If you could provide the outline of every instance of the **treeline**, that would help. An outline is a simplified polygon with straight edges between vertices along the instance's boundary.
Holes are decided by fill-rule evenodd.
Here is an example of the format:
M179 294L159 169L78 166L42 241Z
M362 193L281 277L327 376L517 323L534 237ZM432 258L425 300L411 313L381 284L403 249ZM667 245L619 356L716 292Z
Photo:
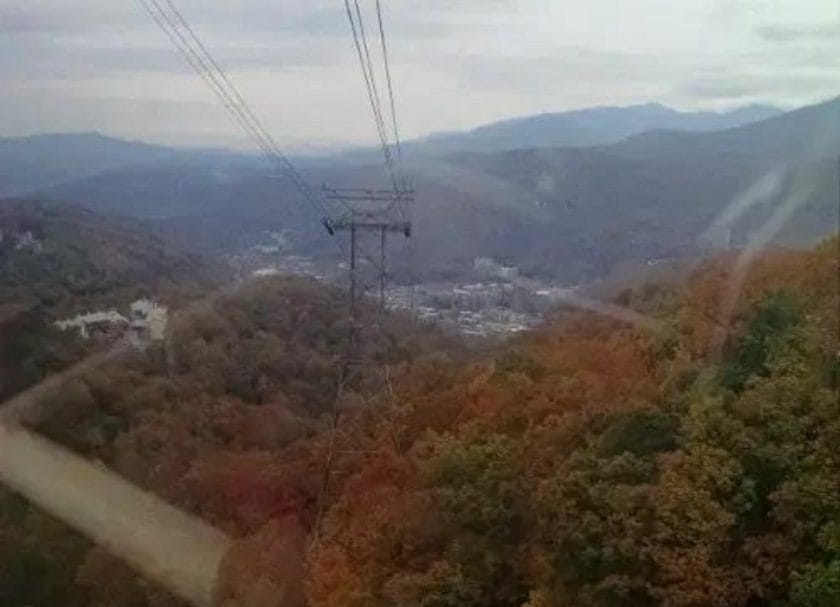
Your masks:
M306 571L300 590L311 607L449 606L558 607L835 606L840 598L840 414L838 407L838 238L810 252L767 252L742 276L732 258L704 264L683 286L633 289L621 298L652 317L654 330L582 313L565 313L542 328L489 352L470 353L434 331L395 316L359 335L361 357L376 364L352 372L342 366L350 332L343 295L307 281L268 279L219 296L174 318L168 344L70 380L60 394L44 403L38 430L238 537L269 537L281 525L307 534ZM179 603L12 495L0 494L0 603L14 605L167 606Z

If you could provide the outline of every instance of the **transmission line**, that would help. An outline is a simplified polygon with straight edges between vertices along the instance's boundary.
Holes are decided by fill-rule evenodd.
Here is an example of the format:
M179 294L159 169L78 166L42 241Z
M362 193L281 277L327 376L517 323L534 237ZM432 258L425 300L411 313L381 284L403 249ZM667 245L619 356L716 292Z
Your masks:
M369 100L386 165L397 199L395 204L404 219L406 214L400 199L401 185L397 175L390 149L390 145L384 120L382 116L381 103L376 83L375 72L371 58L361 11L357 0L353 0L356 15L354 19L353 10L350 5L350 0L344 0L346 12L350 26Z
M372 61L362 14L358 0L354 0L354 4L365 60L371 84L373 96L375 100L375 118L378 124L378 128L383 138L383 146L386 165L390 174L397 198L394 203L403 218L407 219L406 214L400 194L401 189L404 185L404 180L398 178L391 151L388 133L383 116L382 104L376 80L374 65ZM380 32L384 32L381 20L379 20ZM378 18L381 17L381 10L378 10Z
M368 71L371 76L377 109L378 119L381 130L385 135L386 154L385 158L391 172L397 198L394 204L398 209L404 220L409 220L405 208L405 202L400 195L400 190L406 188L405 180L399 166L399 179L395 175L393 159L382 109L382 104L376 82L374 66L372 61L361 11L359 7L359 0L354 0L355 9L359 24L359 28ZM376 0L376 10L383 56L383 63L385 70L390 103L391 115L398 158L401 162L401 148L399 140L399 130L397 125L393 89L390 73L380 0Z
M376 0L376 10L383 56L383 61L385 72L390 104L391 115L398 160L402 161L401 145L396 114L395 104L386 39L384 29L380 0Z
M235 120L256 143L264 155L277 166L292 182L303 197L318 213L326 225L328 214L325 204L316 197L300 173L284 153L203 43L178 9L171 0L164 0L171 11L166 10L159 0L138 0L157 25L163 31L190 66L204 81Z
M387 135L383 127L383 123L379 106L378 95L374 93L376 89L373 80L373 71L368 69L368 64L365 59L359 37L359 32L357 31L356 20L353 15L349 0L344 0L347 15L354 41L373 116L375 125L386 160L388 164L390 154L389 153ZM362 18L356 2L357 15Z
M362 14L358 0L354 0L354 7L357 20L359 33L364 53L364 59L363 63L367 68L367 72L370 78L370 82L372 90L372 96L375 106L374 111L378 129L382 134L386 148L386 161L391 163L392 159L390 151L390 145L381 107L381 98L377 84L374 66L372 61Z
M196 44L198 48L226 85L235 98L239 107L255 127L258 132L268 144L273 154L280 158L284 166L290 173L298 184L300 189L308 193L307 198L313 198L311 189L291 162L282 152L274 139L256 116L249 105L244 99L223 70L210 53L192 28L175 5L172 0L165 0L175 16Z

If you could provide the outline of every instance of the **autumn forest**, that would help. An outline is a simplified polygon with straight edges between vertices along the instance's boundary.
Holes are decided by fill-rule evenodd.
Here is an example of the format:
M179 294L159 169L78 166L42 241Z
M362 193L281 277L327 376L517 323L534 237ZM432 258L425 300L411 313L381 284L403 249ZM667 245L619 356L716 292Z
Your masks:
M368 366L341 367L348 328L344 293L303 279L265 278L193 303L182 300L166 343L69 375L58 393L45 394L31 428L234 536L283 548L258 566L244 558L236 567L286 579L286 604L316 607L637 607L832 607L840 604L840 415L838 400L838 241L835 236L810 252L765 251L744 272L733 254L701 262L680 283L640 284L621 293L621 301L650 322L636 326L591 313L558 309L543 326L505 343L476 347L398 314L368 323L358 340ZM14 606L170 607L180 602L9 490L0 489L0 604ZM19 315L5 322L1 356L4 376L33 384L40 374L60 369L93 348L49 332L32 333L34 318Z

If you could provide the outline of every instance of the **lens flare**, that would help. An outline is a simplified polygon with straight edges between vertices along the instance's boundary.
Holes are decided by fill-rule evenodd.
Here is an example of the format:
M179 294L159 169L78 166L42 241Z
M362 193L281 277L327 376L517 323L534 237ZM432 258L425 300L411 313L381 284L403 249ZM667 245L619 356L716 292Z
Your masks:
M132 485L101 466L96 465L17 426L0 424L0 481L123 560L137 571L197 607L212 607L216 592L220 565L233 544L226 535L196 518L181 511L155 496Z

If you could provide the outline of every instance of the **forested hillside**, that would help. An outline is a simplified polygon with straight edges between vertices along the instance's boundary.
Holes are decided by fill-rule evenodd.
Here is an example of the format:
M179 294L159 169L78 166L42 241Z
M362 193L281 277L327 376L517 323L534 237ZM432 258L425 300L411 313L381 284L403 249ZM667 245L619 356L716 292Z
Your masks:
M838 242L836 238L811 253L766 253L744 280L731 324L722 312L734 279L729 259L700 268L685 287L672 292L643 287L631 298L663 323L661 333L651 334L587 316L569 316L506 347L493 359L458 368L440 366L405 377L396 419L381 419L363 457L349 458L340 493L330 511L322 541L311 558L310 599L316 605L676 606L835 605L840 597L840 458L840 403L838 399Z
M125 306L138 298L149 297L172 305L197 296L217 283L223 274L211 264L156 237L135 222L103 217L84 209L29 201L0 200L0 370L0 401L74 361L89 344L83 344L52 326L55 320L76 314Z
M372 363L363 371L347 372L347 395L336 409L335 396L349 337L346 294L306 280L269 278L227 287L176 311L167 342L69 375L59 389L40 396L28 420L37 431L82 454L108 465L127 479L239 536L257 532L268 522L293 515L295 524L311 530L321 487L321 467L331 419L337 410L363 409L378 400L384 383L376 365L389 360L397 367L437 351L458 357L464 349L450 338L397 316L359 336L359 356ZM0 486L0 605L171 605L177 601L145 583L101 549L95 548Z
M59 398L47 398L36 429L238 537L273 537L279 529L308 538L292 561L307 563L298 591L310 607L425 606L628 606L835 606L840 586L840 484L838 384L838 241L836 237L810 252L770 251L760 254L744 278L731 257L709 261L680 286L641 285L621 297L659 328L636 328L589 314L561 311L545 326L488 352L471 352L430 330L396 317L366 332L361 344L369 371L342 376L339 363L349 336L343 297L308 281L268 279L222 295L177 317L169 345L70 379ZM167 606L179 603L136 577L123 565L7 492L0 499L0 603L12 605Z
M215 272L211 264L154 235L137 222L102 216L80 207L25 201L3 200L0 207L0 304L9 303L39 305L53 308L58 315L103 303L110 297L149 295L153 292L172 294L180 289L184 291L211 280Z

